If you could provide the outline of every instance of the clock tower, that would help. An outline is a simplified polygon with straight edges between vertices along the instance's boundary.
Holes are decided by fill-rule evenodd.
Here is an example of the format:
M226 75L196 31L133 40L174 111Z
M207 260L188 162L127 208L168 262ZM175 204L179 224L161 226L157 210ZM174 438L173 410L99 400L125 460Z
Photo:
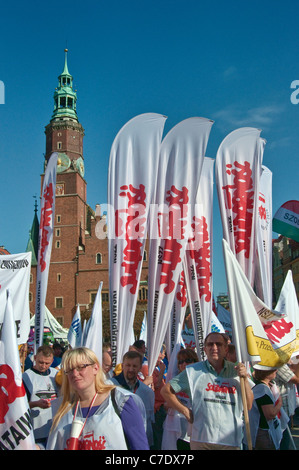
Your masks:
M89 207L86 202L86 182L84 178L84 168L83 145L84 130L78 119L76 107L77 101L77 95L73 87L73 78L68 69L67 58L68 49L65 49L65 57L64 68L58 79L58 85L54 93L54 110L49 124L45 128L46 140L45 169L52 152L58 152L54 228L47 296L55 297L54 307L51 308L56 317L63 317L65 323L70 323L73 313L66 308L70 303L73 307L76 296L75 290L75 281L78 271L78 258L80 253L85 251L86 224ZM52 286L55 286L55 292L52 292ZM53 305L53 301L49 299L49 304ZM44 175L42 175L42 185Z

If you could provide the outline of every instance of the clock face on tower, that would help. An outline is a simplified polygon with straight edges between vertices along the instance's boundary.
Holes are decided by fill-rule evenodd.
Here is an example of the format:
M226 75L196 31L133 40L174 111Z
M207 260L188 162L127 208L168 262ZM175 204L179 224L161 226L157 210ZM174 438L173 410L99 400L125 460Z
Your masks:
M80 174L83 178L84 177L84 173L85 171L84 166L84 162L82 158L83 157L80 157L76 160L75 165L75 166L77 170Z
M70 158L64 153L58 153L57 166L57 173L61 173L69 169L71 162Z

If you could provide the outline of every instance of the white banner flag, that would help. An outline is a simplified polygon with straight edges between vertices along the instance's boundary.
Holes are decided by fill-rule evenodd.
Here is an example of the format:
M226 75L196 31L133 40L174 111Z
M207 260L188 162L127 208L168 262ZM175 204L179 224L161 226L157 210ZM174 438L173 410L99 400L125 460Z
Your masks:
M213 178L214 160L205 156L203 164L196 200L195 210L192 215L192 228L194 232L192 239L189 239L184 261L184 265L189 303L191 314L196 345L197 353L200 360L204 360L204 340L207 334L211 332L212 322L212 306L213 302L212 289L212 229L213 207Z
M291 270L289 270L286 277L280 293L279 299L276 306L275 311L285 315L282 319L275 321L268 325L264 326L267 336L271 342L273 348L284 361L284 362L288 362L291 356L298 354L299 348L299 310L297 297Z
M108 184L108 225L109 249L110 313L111 345L114 364L122 362L123 354L127 351L130 344L130 337L127 331L132 331L138 294L140 276L147 233L148 215L156 185L159 154L163 131L166 117L158 114L148 113L136 117L131 120L120 130L113 143L110 154Z
M258 362L264 366L277 367L283 365L286 361L286 355L282 347L275 350L265 330L269 326L278 320L283 320L285 313L271 310L256 296L250 285L248 280L226 241L223 239L223 249L230 303L233 334L233 343L235 344L238 361Z
M6 255L0 255L0 330L3 322L5 307L6 309L6 290L9 289L12 303L16 328L18 344L23 344L27 342L30 331L30 319L29 296L29 290L31 266L31 252L25 253Z
M155 199L155 211L151 213L150 222L149 271L148 322L148 347L149 375L153 372L166 332L169 321L179 276L182 270L182 262L185 255L186 246L191 230L189 206L194 206L208 138L213 122L203 118L190 118L178 124L167 134L162 143L159 164L157 188Z
M88 322L86 327L85 336L82 345L92 350L96 355L101 365L102 363L102 288L103 282L100 283L94 303L91 316Z
M259 298L261 298L269 308L272 308L272 172L266 167L262 165L262 173L260 179L260 186L258 206L257 229L257 235L256 239L257 245L255 279L255 290Z
M82 343L82 328L81 319L80 308L78 304L76 312L72 320L72 322L68 332L68 336L67 339L69 343L69 345L73 348L80 347Z
M230 133L222 142L218 150L216 158L215 173L224 238L228 243L252 286L254 282L254 260L256 252L255 232L259 192L259 180L260 176L264 142L260 137L260 130L252 128L241 128Z
M47 292L48 278L52 246L55 208L56 182L57 161L58 153L53 153L50 158L47 165L44 177L42 193L40 225L39 230L38 257L37 271L36 292L35 323L35 340L34 344L35 350L43 344L44 318L46 294Z
M22 381L22 375L18 348L16 336L17 332L11 299L8 289L6 292L4 319L1 331L0 344L0 450L31 450L35 449L35 444L29 406L25 390Z

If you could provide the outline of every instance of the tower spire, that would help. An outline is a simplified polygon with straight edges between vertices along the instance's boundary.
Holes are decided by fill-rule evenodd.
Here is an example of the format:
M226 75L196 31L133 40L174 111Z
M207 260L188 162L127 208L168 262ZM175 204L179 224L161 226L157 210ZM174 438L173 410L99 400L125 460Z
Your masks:
M52 120L64 118L71 119L78 121L76 109L77 95L73 88L73 76L69 73L67 59L68 49L64 49L65 55L64 67L63 72L59 75L58 80L58 86L54 93L54 110L51 121Z
M67 48L64 50L65 54L65 58L64 71L63 69L62 75L70 75L68 70L67 61L67 56L68 50Z

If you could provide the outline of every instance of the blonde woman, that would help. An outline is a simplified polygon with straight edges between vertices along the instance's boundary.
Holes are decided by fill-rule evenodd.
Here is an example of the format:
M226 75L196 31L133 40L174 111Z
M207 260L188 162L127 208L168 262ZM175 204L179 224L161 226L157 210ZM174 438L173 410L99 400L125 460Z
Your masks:
M105 379L97 357L90 349L82 347L68 350L62 358L63 377L61 390L62 398L60 406L54 418L48 441L47 449L52 450L74 449L83 450L121 450L125 449L138 450L148 450L148 443L141 414L131 395L126 394L113 385L105 383ZM78 446L72 447L71 432L73 421L81 423L82 429L76 442Z

